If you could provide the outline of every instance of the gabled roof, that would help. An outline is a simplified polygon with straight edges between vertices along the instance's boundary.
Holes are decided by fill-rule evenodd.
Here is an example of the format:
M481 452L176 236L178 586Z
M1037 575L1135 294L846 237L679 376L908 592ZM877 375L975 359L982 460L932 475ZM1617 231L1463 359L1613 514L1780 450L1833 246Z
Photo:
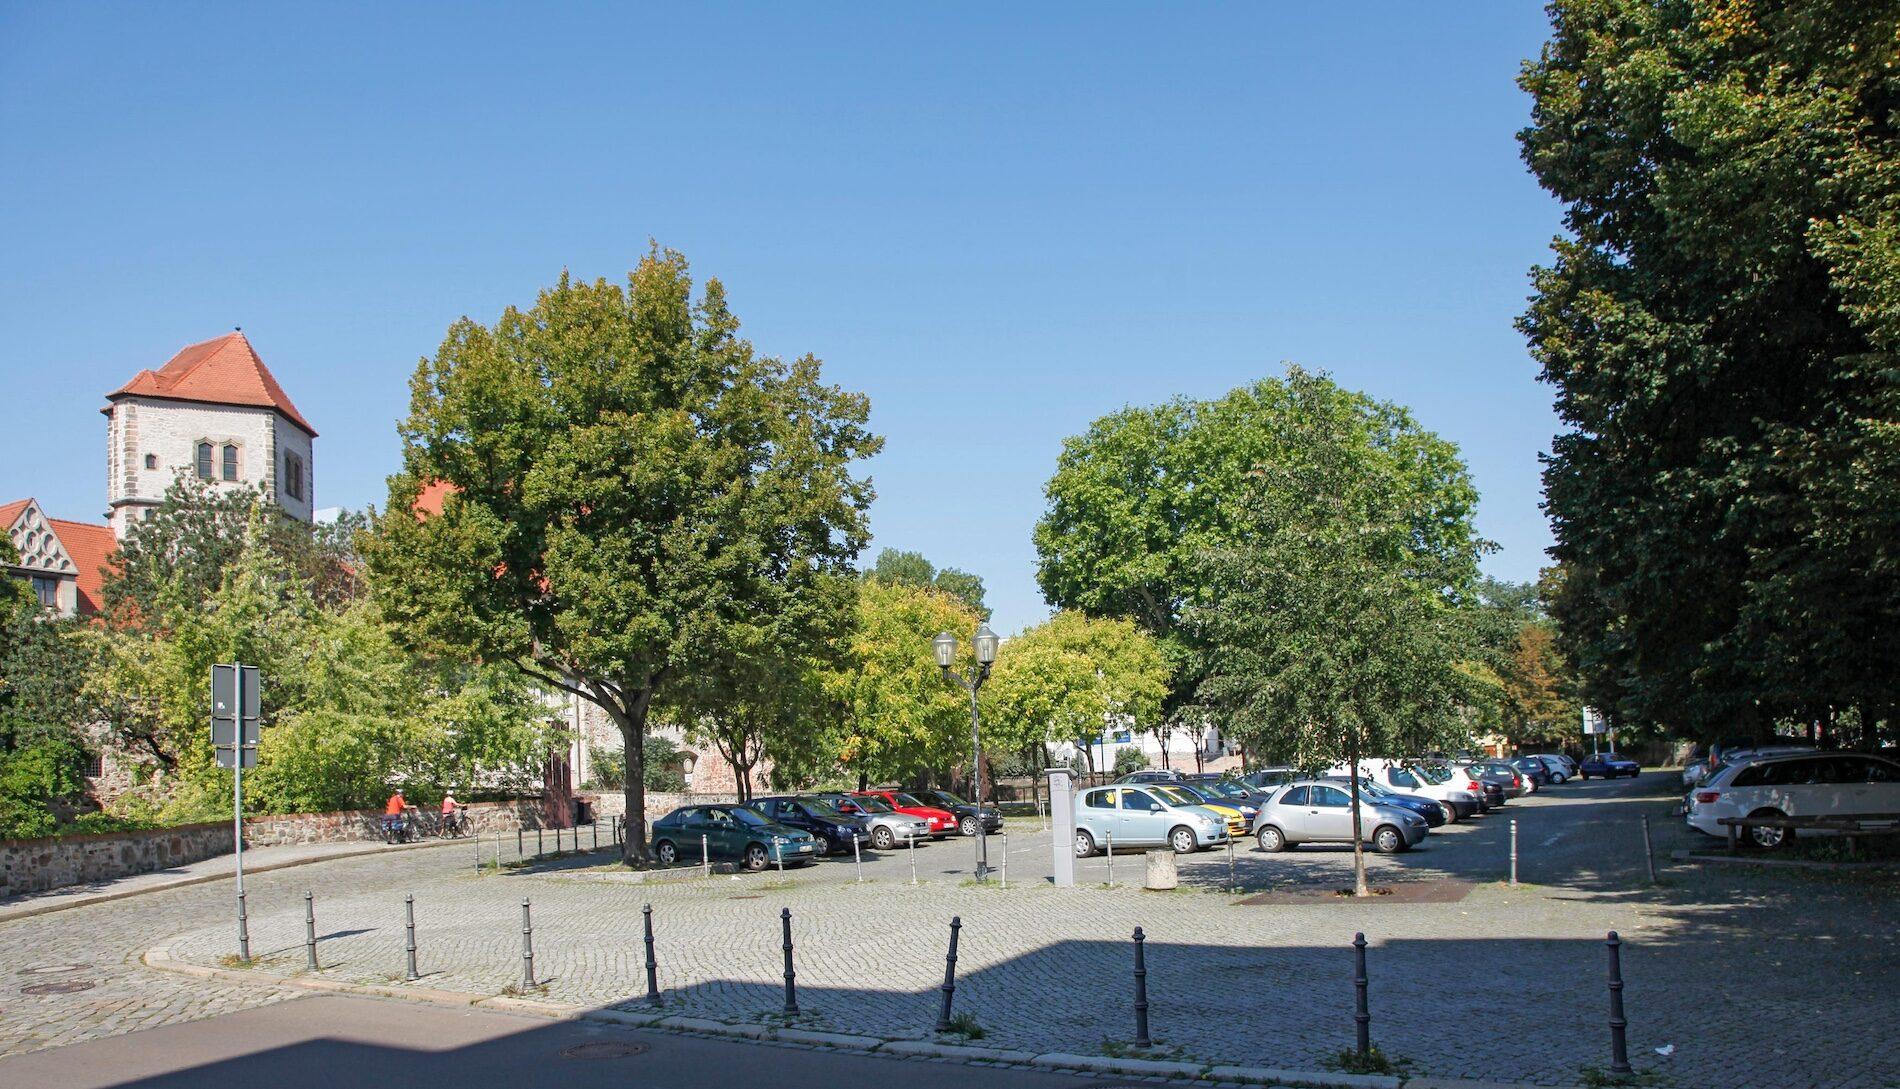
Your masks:
M105 573L117 548L116 535L110 526L85 523L45 516L42 507L41 514L45 527L50 530L72 565L72 574L78 591L77 612L82 615L98 613L104 608L102 591ZM33 498L0 504L0 533L6 533L29 507L37 506Z
M130 381L107 396L109 401L130 394L215 404L274 408L314 437L317 433L299 412L241 331L185 347L158 370L142 370Z
M82 615L97 613L103 610L102 588L106 569L117 549L117 538L111 527L52 518L46 519L77 568L78 613Z

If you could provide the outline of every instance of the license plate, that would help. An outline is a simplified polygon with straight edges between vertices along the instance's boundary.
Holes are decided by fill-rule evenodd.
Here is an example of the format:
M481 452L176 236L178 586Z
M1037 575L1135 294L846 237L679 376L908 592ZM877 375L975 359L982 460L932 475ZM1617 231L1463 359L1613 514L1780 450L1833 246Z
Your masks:
M803 844L798 847L799 852L809 852L813 850L812 844Z

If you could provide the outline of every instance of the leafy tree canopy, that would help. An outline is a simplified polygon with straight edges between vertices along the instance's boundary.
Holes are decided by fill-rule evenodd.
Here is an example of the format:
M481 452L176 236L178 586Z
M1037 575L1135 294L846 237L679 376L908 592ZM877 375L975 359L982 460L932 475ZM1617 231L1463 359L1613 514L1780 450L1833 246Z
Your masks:
M921 553L884 548L865 577L897 585L934 588L958 599L986 620L991 614L985 603L985 592L981 577L956 568L936 569Z
M1156 641L1132 621L1124 618L1094 618L1066 610L1004 643L982 697L986 705L986 736L1002 747L1017 750L1059 741L1086 742L1095 740L1111 722L1126 722L1138 730L1157 720L1168 691L1169 666Z
M654 249L622 285L562 278L526 311L509 308L491 328L464 318L412 377L410 414L401 425L404 471L391 478L389 506L362 545L380 602L410 640L441 656L507 664L604 709L620 728L625 749L628 813L643 810L642 744L653 701L693 662L718 648L821 643L836 636L834 601L818 589L831 576L847 575L863 541L872 488L852 470L881 444L866 428L866 398L822 383L817 359L762 357L742 338L719 281L709 280L696 303L684 257ZM448 488L437 515L418 517L416 501L428 487ZM628 861L644 862L645 843L629 836Z
M1900 693L1900 383L1893 381L1900 338L1900 135L1892 116L1900 94L1900 9L1807 0L1769 5L1623 0L1560 0L1550 6L1554 35L1519 79L1533 99L1533 122L1521 135L1524 158L1544 186L1566 204L1567 235L1554 243L1554 262L1534 272L1535 297L1521 324L1565 423L1546 468L1547 503L1566 576L1550 605L1581 671L1585 696L1625 727L1662 725L1702 735L1771 729L1777 720L1819 721L1851 708L1865 721L1892 718Z

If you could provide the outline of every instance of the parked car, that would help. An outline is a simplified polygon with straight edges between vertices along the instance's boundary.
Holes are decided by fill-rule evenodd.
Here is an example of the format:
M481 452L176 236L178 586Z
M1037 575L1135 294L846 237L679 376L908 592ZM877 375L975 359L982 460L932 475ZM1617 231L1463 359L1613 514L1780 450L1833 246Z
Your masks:
M1170 783L1179 781L1185 777L1183 773L1175 769L1145 769L1132 772L1122 776L1115 781L1117 784L1140 783Z
M1535 789L1550 785L1553 781L1550 770L1541 759L1531 756L1519 756L1508 761L1509 765L1515 768L1528 779Z
M821 793L805 796L825 801L844 814L864 818L873 848L879 850L889 850L900 844L928 838L930 830L927 822L919 818L899 813L882 799L842 793Z
M1503 786L1496 776L1485 773L1481 768L1468 764L1444 765L1445 770L1455 781L1463 781L1467 789L1481 798L1486 811L1503 806L1508 798Z
M952 812L956 819L958 832L964 836L976 836L980 824L985 832L997 832L1003 827L1003 818L1000 810L988 807L979 810L977 806L950 792L938 790L924 790L909 792L924 804Z
M1576 765L1568 757L1557 754L1534 754L1534 758L1542 762L1548 770L1552 784L1560 784L1576 776Z
M1718 823L1721 818L1890 815L1900 813L1900 763L1882 757L1855 753L1799 753L1757 757L1744 763L1725 765L1691 795L1687 823L1698 831L1725 837L1728 830ZM1742 839L1753 846L1771 850L1786 846L1796 837L1793 829L1743 828Z
M1614 778L1620 776L1637 777L1640 773L1640 764L1633 760L1613 751L1605 751L1587 756L1580 765L1579 772L1581 778L1587 780L1593 777L1604 778Z
M1276 766L1253 770L1238 777L1238 781L1261 795L1263 800L1279 788L1299 778L1298 772L1293 768L1282 766Z
M901 814L917 818L926 822L929 836L933 839L941 839L956 833L958 826L956 815L948 810L925 804L906 792L886 789L875 789L866 791L854 792L853 796L878 798Z
M1207 774L1186 777L1185 785L1211 791L1231 804L1239 804L1256 808L1270 796L1273 791L1253 788L1235 777Z
M1254 836L1261 849L1272 853L1305 843L1351 843L1353 839L1353 811L1349 794L1335 783L1318 780L1301 780L1280 789L1261 811L1254 826ZM1362 800L1359 808L1361 833L1367 843L1380 853L1396 853L1417 845L1429 831L1423 818L1403 808Z
M1247 835L1259 806L1238 804L1225 798L1212 789L1183 780L1175 783L1142 784L1175 804L1201 807L1219 815L1226 824L1229 835L1236 837Z
M817 842L810 833L766 819L765 815L744 806L719 804L682 807L654 822L650 844L657 862L670 866L682 860L705 861L716 859L733 859L752 871L761 871L777 861L791 867L814 862L820 850Z
M1513 798L1525 796L1535 792L1536 786L1517 768L1507 761L1496 759L1483 759L1472 762L1478 767L1498 782L1507 796Z
M1435 799L1448 810L1448 821L1454 822L1481 814L1486 809L1482 788L1471 790L1471 781L1461 779L1455 782L1451 772L1421 765L1404 766L1394 762L1385 762L1371 769L1380 784L1402 793Z
M824 853L851 853L855 844L865 844L869 837L867 823L861 815L855 816L840 812L830 803L818 798L778 796L754 799L746 804L770 820L810 833L821 845Z
M1447 808L1434 799L1422 796L1401 794L1383 787L1376 779L1362 776L1359 784L1362 799L1369 799L1375 804L1396 806L1410 811L1425 819L1428 828L1441 826L1448 822ZM1328 781L1344 786L1350 795L1351 780L1349 775L1329 775L1324 778Z
M1076 808L1075 856L1084 858L1106 848L1112 842L1117 849L1167 845L1180 855L1229 842L1227 824L1219 815L1201 806L1182 803L1176 799L1186 796L1157 784L1098 787L1083 791Z

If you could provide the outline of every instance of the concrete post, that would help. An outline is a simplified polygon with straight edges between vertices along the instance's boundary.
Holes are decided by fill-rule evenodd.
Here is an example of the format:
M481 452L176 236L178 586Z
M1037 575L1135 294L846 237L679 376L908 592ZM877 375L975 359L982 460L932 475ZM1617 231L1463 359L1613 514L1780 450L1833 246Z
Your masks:
M1071 774L1068 768L1052 768L1045 770L1049 783L1049 810L1051 819L1052 869L1055 886L1072 887L1075 883L1074 841L1075 837L1075 796Z

